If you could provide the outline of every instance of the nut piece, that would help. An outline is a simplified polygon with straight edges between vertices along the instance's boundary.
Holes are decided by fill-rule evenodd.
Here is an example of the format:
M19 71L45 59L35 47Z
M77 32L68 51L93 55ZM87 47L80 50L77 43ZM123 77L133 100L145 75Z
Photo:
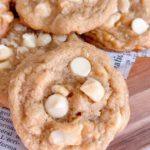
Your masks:
M146 21L141 18L137 18L133 20L132 23L131 27L132 29L135 33L140 35L141 34L142 34L148 30L149 26L149 25Z
M4 45L0 45L0 61L2 61L9 58L12 54L13 56L13 52L12 49L9 48Z
M64 146L71 145L69 146L74 145L80 145L81 143L82 138L81 136L81 132L83 128L83 125L80 124L80 125L73 127L72 127L69 129L56 130L51 133L50 137L50 141L56 145L60 145Z
M71 69L72 72L77 75L84 77L88 76L89 72L90 74L91 68L91 64L90 63L86 58L82 57L78 57L74 59L73 59L70 65Z
M9 0L1 0L0 3L0 37L3 37L6 33L8 29L9 24L13 21L14 17L12 12L9 11Z
M64 134L63 132L59 130L56 130L52 132L51 135L52 140L55 145L63 145L65 139Z
M130 0L119 0L118 2L118 6L121 13L128 13L130 8Z
M18 47L17 50L17 54L23 54L29 51L30 50L26 47Z
M0 13L6 12L8 8L7 8L6 4L5 4L2 2L0 2Z
M69 105L66 97L63 96L59 94L55 94L51 96L47 99L47 100L45 104L45 108L48 114L54 118L60 118L64 117L67 113L69 109Z
M52 40L52 39L50 34L44 34L42 33L38 35L37 42L37 46L45 46L49 44Z
M104 26L109 28L114 27L115 23L119 21L121 17L121 14L120 13L116 13L112 15L106 23L105 25L104 23Z
M84 93L95 102L99 102L103 97L105 92L103 87L101 83L97 80L96 80L93 78L88 78L86 82L85 80L85 82L80 88L80 90Z
M10 69L11 67L11 65L9 61L3 61L5 62L0 62L0 70L3 69Z
M41 3L40 3L36 6L34 11L35 15L37 15L41 17L45 18L49 16L50 16L51 12L51 8L48 2L47 4L46 2L44 3L45 2Z
M22 38L23 36L23 45L29 48L33 48L36 47L36 36L34 34L30 33L27 33L23 34Z
M67 39L67 35L58 35L60 36L56 36L56 39L60 42L62 43L66 41Z
M51 89L53 93L60 94L64 96L68 96L69 95L69 91L64 87L61 85L56 85L52 86L52 89Z
M12 22L14 18L11 12L7 12L1 16L3 19L4 20L8 23L11 23Z
M14 28L16 30L14 31L21 32L25 32L27 29L28 28L20 24L16 24Z

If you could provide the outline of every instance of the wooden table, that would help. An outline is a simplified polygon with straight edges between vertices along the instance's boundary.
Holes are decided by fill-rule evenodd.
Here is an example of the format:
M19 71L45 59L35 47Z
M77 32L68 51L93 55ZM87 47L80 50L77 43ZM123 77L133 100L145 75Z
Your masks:
M127 82L129 88L130 94L131 117L130 121L126 129L116 137L116 138L111 144L108 150L150 150L150 58L139 58L133 66L128 79ZM146 146L149 146L149 149L145 149Z
M131 71L128 79L127 82L129 88L130 94L130 98L131 116L130 121L126 129L116 137L116 138L111 144L108 150L150 150L150 58L138 58Z

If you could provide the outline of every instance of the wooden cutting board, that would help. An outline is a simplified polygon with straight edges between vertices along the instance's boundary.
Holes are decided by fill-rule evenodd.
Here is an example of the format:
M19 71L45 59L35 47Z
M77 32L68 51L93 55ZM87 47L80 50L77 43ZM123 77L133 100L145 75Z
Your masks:
M130 94L130 98L131 116L130 121L126 129L116 137L116 138L111 144L108 150L150 150L150 58L138 58L131 71L128 79L127 82L129 88Z

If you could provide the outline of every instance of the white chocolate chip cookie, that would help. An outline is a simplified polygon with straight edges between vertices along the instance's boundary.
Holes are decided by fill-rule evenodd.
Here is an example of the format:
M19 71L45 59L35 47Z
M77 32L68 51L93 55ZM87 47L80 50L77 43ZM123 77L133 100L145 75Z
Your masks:
M10 77L18 65L19 64L20 64L22 60L28 56L28 55L36 53L38 50L38 53L44 53L46 48L48 49L46 50L50 50L58 45L62 44L62 43L72 39L74 35L58 36L50 35L50 34L42 32L36 32L19 23L19 21L15 20L13 24L10 26L10 30L5 38L1 38L0 41L0 101L1 105L8 108L9 107L7 97L8 86ZM68 94L67 90L61 88L61 89L57 87L58 88L53 90L57 90L58 93L64 94Z
M8 31L10 23L12 22L14 18L12 13L9 9L9 4L11 0L0 0L0 38L6 35L7 30Z
M37 30L41 30L52 33L61 35L67 34L72 32L76 32L80 34L91 30L99 26L103 23L109 18L112 13L114 8L117 4L117 0L58 0L26 0L15 0L16 2L16 9L21 19L32 28Z
M12 119L17 132L25 146L30 150L105 150L109 144L120 130L125 127L129 119L130 111L128 101L128 92L126 84L121 74L113 68L107 55L102 51L91 45L78 40L70 40L70 41L63 43L52 50L41 55L37 54L32 57L27 57L16 70L11 79L9 89L9 100ZM81 62L82 67L77 66Z
M30 54L34 54L37 50L40 53L44 53L45 50L42 49L47 47L47 50L50 50L52 46L54 47L56 46L58 42L54 42L55 38L53 41L51 35L46 33L40 32L36 32L20 24L18 20L15 20L13 24L10 26L10 30L5 38L1 38L0 41L0 103L3 104L4 107L8 107L7 98L7 94L9 81L10 77L20 62Z
M100 27L94 30L89 32L84 35L85 40L101 48L103 48L107 50L120 51L120 52L125 51L136 50L136 51L150 48L150 40L149 42L150 34L150 1L148 0L118 0L118 7L112 16Z

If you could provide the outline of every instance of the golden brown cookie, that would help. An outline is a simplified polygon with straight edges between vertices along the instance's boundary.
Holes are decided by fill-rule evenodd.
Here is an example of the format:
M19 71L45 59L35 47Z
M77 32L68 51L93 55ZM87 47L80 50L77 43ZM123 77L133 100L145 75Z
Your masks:
M8 31L10 23L12 22L14 18L12 13L9 9L9 4L11 0L1 0L0 3L0 38L6 35L7 30Z
M150 36L150 4L149 0L118 0L118 8L114 9L114 14L109 18L107 22L103 24L104 25L96 29L85 34L84 37L87 41L101 48L107 49L109 50L118 51L123 52L121 51L139 50L143 50L149 48L150 48L150 44L149 40Z
M117 4L117 0L65 0L61 0L57 1L53 0L15 0L16 2L16 8L18 13L21 18L21 20L27 24L34 29L38 30L42 30L48 32L56 34L67 34L72 32L76 32L80 34L86 32L95 28L99 26L108 19L109 16L111 15L114 8Z
M41 32L36 32L20 24L18 20L15 20L13 24L11 25L10 30L8 34L5 38L1 38L0 41L0 103L5 107L10 107L8 106L7 95L7 91L10 77L20 62L30 54L33 53L33 54L38 51L40 53L44 53L46 47L48 51L49 50L57 45L58 45L67 40L67 36L55 36L53 37L49 34Z
M17 132L25 146L30 150L47 150L51 149L58 150L62 149L65 150L105 150L109 144L114 139L115 135L128 123L130 113L128 101L128 92L126 84L121 74L113 68L107 55L93 46L78 40L72 40L64 43L52 50L42 55L35 55L24 60L12 76L9 88L9 100L12 119Z

